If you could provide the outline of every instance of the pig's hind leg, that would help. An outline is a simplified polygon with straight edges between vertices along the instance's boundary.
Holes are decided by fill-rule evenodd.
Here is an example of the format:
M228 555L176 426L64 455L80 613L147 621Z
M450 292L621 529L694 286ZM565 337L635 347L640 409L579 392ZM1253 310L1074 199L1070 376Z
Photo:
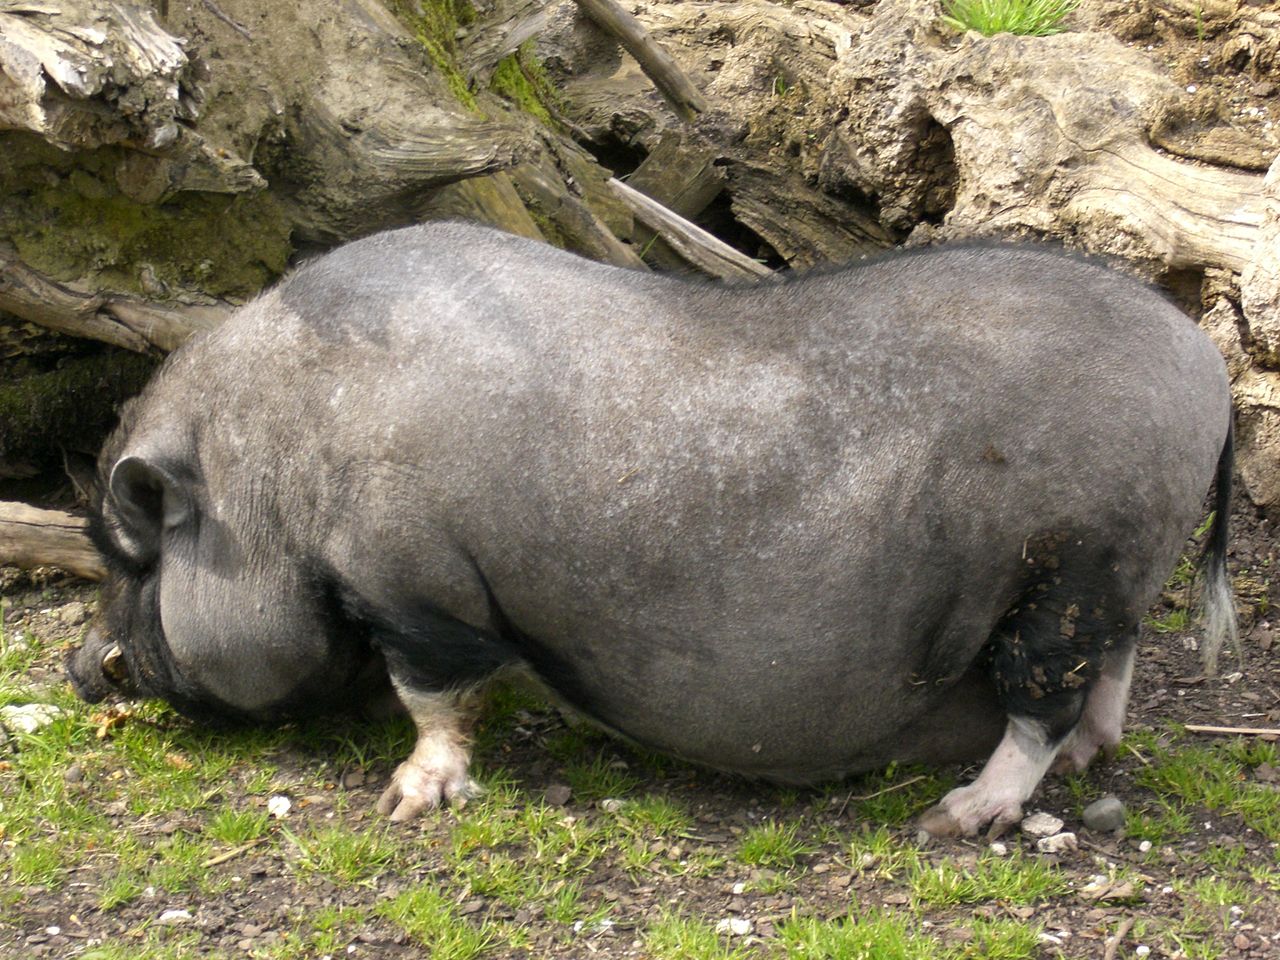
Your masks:
M1060 753L1071 764L1087 763L1099 747L1118 742L1132 661L1134 630L1129 624L1127 605L1118 604L1106 574L1080 583L1058 575L1056 562L1050 575L1028 591L1025 601L1003 618L986 650L997 695L1008 717L1004 736L974 782L952 791L922 816L921 826L935 836L974 835L986 825L989 837L997 835L1022 818L1023 806ZM1089 568L1109 572L1113 568L1108 564Z

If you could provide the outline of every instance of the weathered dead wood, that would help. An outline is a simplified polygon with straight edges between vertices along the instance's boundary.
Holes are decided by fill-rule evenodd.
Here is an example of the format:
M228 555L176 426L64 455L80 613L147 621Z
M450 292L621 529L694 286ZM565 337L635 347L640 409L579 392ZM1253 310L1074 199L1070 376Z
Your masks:
M178 119L190 117L193 107L181 84L189 62L179 42L158 26L150 9L131 4L60 0L36 3L14 0L0 1L0 129L26 129L65 149L98 147L110 143L131 142L154 150L166 147L179 137Z
M646 158L626 179L627 185L656 201L669 210L687 220L693 220L723 191L725 183L724 168L716 164L717 152L704 143L694 141L672 130L667 130ZM632 243L644 252L646 260L665 270L689 270L688 261L672 250L662 238L649 228L642 226L635 231Z
M845 263L880 252L893 245L893 236L868 213L849 203L840 201L807 185L802 178L786 176L775 170L746 162L728 166L733 211L737 218L767 242L788 264L801 269L832 263Z
M690 263L709 275L723 279L746 279L755 280L774 274L768 268L743 254L706 231L619 180L611 179L610 185L644 224L656 232L678 253Z
M1251 263L1263 218L1262 177L1183 162L1161 155L1138 141L1136 130L1131 142L1084 149L1076 175L1077 192L1062 209L1065 221L1092 224L1109 221L1142 238L1171 269L1202 268L1206 263L1238 272Z
M87 521L62 511L44 510L14 502L0 502L0 565L11 565L26 568L45 565L58 567L87 579L100 580L105 576L105 569L98 553L86 533Z
M523 43L537 36L547 24L550 14L549 5L543 0L510 0L497 6L496 15L487 17L481 26L469 30L458 40L459 56L469 79L480 86L487 85L495 67L503 58L517 51Z
M1256 736L1266 738L1280 738L1280 728L1261 728L1188 724L1184 727L1188 732L1201 733L1213 735L1239 736Z
M129 297L83 292L45 277L21 263L13 252L0 245L0 309L19 318L68 335L96 340L138 352L171 351L194 332L216 326L233 309L227 304L179 306L148 302Z
M893 238L875 219L872 206L847 189L829 194L814 186L815 172L810 162L832 121L803 113L841 53L848 50L858 19L829 4L803 2L786 6L760 0L737 3L708 6L665 2L645 2L638 13L646 26L681 41L672 47L689 74L700 81L709 108L698 121L696 140L665 109L655 108L649 83L632 61L602 61L589 33L556 20L561 33L546 43L568 74L565 85L571 118L595 140L608 143L620 138L654 156L663 154L666 139L707 144L715 153L711 168L726 175L733 216L756 233L791 266L808 267L821 263L846 262L891 245Z
M604 31L617 38L680 116L689 121L708 108L705 98L672 57L652 37L639 21L613 0L575 0L585 14Z

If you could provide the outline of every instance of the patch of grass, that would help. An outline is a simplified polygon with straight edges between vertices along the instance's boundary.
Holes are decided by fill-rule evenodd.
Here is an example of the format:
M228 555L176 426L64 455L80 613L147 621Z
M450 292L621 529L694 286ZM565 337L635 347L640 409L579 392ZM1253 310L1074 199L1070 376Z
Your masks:
M688 832L692 827L693 821L687 809L666 795L651 793L641 798L627 801L623 807L621 813L627 823L634 829L662 837L677 836Z
M1144 618L1143 622L1155 632L1161 634L1183 633L1189 630L1191 625L1191 614L1186 608L1175 608L1160 616L1149 615Z
M796 888L796 880L789 872L766 869L759 870L756 877L746 886L752 892L768 896L791 891Z
M1066 891L1067 883L1063 875L1040 859L1013 855L1002 857L987 854L968 866L949 861L934 865L918 862L909 880L912 893L919 902L939 906L946 906L994 901L1020 905L1033 904Z
M637 778L627 773L625 765L611 757L609 750L602 750L589 762L582 761L571 763L565 768L565 777L578 800L589 803L608 798L618 798L634 790L639 782Z
M799 857L811 851L811 847L798 837L798 825L794 822L768 821L750 829L743 835L737 855L739 861L748 865L786 869L795 865Z
M960 31L975 30L987 36L1003 33L1031 36L1044 36L1062 32L1064 18L1078 6L1079 0L944 0L942 21Z
M147 873L148 885L174 893L193 889L209 877L208 872L201 864L211 856L211 847L205 842L179 833L157 845L150 851L152 863Z
M188 960L197 955L201 934L195 933L174 935L172 928L154 928L149 930L143 942L133 939L123 942L109 941L78 954L79 960L140 960Z
M62 850L50 843L22 843L15 846L9 853L10 882L17 885L41 886L50 889L58 887L64 878L64 867Z
M208 838L230 845L240 845L258 838L266 833L270 818L266 812L246 810L224 810L214 816L204 830Z
M500 944L503 939L498 928L489 922L473 924L459 915L453 901L438 890L434 884L428 883L413 888L378 906L377 913L398 926L428 950L432 960L469 960Z
M1202 806L1221 815L1239 815L1246 825L1272 841L1280 841L1280 793L1253 779L1249 773L1254 766L1277 761L1274 744L1228 744L1154 746L1150 763L1138 771L1134 781L1163 798L1171 797L1183 804Z
M455 879L463 882L477 895L497 899L511 906L521 906L541 899L547 890L546 884L537 873L528 871L520 859L512 854L501 852L482 852L462 863L456 868Z
M753 955L751 950L744 946L734 947L706 921L690 918L671 912L666 912L644 930L643 939L647 954L655 960L742 960Z
M357 831L335 826L313 831L301 837L286 829L282 831L293 842L299 853L298 865L304 870L319 873L337 882L357 884L366 884L392 864L403 847L400 839L390 835L388 827L372 828Z
M958 958L980 960L1030 960L1041 955L1039 936L1043 929L1043 925L1014 920L974 918L971 924L973 939L961 947L956 954Z
M1175 889L1183 893L1199 905L1210 908L1215 915L1224 918L1224 910L1233 906L1245 908L1254 904L1260 899L1255 893L1251 892L1245 884L1216 876L1205 876L1192 881L1184 885L1175 885ZM1224 929L1227 923L1223 918Z
M112 874L103 884L98 895L98 906L102 911L107 912L117 907L131 902L142 894L146 886L145 880L139 872L133 869L121 869Z
M446 862L455 881L468 886L474 893L499 900L513 907L541 906L546 915L575 913L575 920L594 915L589 908L577 903L581 895L579 879L588 873L593 863L607 851L608 839L599 823L567 817L561 810L538 803L520 810L484 804L452 830Z
M935 803L954 785L951 777L940 777L917 767L900 767L895 763L890 763L883 772L860 778L857 784L858 790L848 798L848 806L863 820L890 826L901 826Z
M919 848L895 836L883 825L872 829L865 829L862 835L854 838L849 845L850 862L854 870L882 879L891 880L903 874L916 872L921 854Z
M547 738L545 749L552 758L562 763L581 762L584 756L591 753L602 754L611 747L612 741L601 731L584 723L575 722Z
M1126 818L1126 832L1132 838L1139 841L1148 840L1156 847L1167 845L1177 839L1186 835L1192 828L1190 815L1185 809L1156 797L1155 805L1143 811L1131 811Z
M892 915L886 911L872 909L854 913L848 918L826 921L810 917L792 917L778 926L778 940L785 957L800 960L879 960L935 960L946 955L946 951L936 938L913 931L904 917Z
M255 960L260 957L264 960L312 960L317 957L336 957L345 955L345 948L354 940L355 928L367 921L366 911L358 908L326 906L304 917L295 929L286 934L281 943L268 948L268 952L260 954L254 953Z

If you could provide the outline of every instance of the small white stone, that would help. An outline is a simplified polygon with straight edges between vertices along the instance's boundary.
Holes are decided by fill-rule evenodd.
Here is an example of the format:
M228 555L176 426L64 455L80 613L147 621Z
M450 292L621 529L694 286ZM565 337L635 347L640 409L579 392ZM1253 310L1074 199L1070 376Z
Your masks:
M175 925L189 922L194 919L190 911L183 909L171 909L163 912L157 920L158 923L169 925Z
M746 884L743 882L737 882L731 887L732 894L736 896L744 894L746 890Z
M1025 818L1021 823L1021 831L1033 837L1048 837L1062 832L1064 823L1061 819L1042 812L1037 812Z
M1193 84L1189 84L1186 89L1188 93L1194 94L1198 90L1197 85Z
M999 841L994 841L989 846L990 851L996 856L1003 857L1008 854L1008 849L1007 845Z
M31 734L51 724L65 713L60 708L52 704L42 703L32 703L23 705L11 705L0 708L0 723L16 732Z
M1078 841L1076 835L1071 832L1063 832L1050 836L1037 839L1037 850L1042 853L1057 854L1068 851L1078 850Z
M722 919L717 922L715 930L719 934L728 934L732 936L747 936L753 931L753 921L743 918L735 917Z
M1063 942L1061 938L1052 934L1045 932L1040 932L1037 936L1037 942L1050 945L1061 946Z
M1151 948L1145 944L1141 944L1136 947L1134 952L1136 957L1147 957L1151 952Z
M274 795L267 801L267 809L269 814L278 819L282 819L288 816L292 806L291 802L286 796L280 795Z
M1138 851L1145 854L1152 849L1152 841L1143 839L1138 846Z
M45 933L50 936L58 936L61 932L61 928L55 925L53 926L49 926L45 928Z
M608 813L615 813L622 809L623 805L623 801L616 798L605 798L599 801L598 805L601 810Z

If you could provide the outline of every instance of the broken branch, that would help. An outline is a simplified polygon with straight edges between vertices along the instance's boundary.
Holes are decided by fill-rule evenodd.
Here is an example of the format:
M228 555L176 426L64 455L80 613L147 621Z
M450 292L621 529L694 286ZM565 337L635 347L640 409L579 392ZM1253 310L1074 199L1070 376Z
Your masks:
M1184 727L1189 732L1217 735L1236 735L1280 738L1280 728L1261 728L1203 725L1193 725L1189 724Z
M722 279L754 280L773 275L772 271L661 204L617 179L610 179L608 183L639 220L662 237L672 249L691 264L709 275Z
M681 117L687 121L692 121L697 113L707 110L707 102L698 89L671 57L652 37L637 20L614 0L577 0L578 5L595 24L619 41Z

